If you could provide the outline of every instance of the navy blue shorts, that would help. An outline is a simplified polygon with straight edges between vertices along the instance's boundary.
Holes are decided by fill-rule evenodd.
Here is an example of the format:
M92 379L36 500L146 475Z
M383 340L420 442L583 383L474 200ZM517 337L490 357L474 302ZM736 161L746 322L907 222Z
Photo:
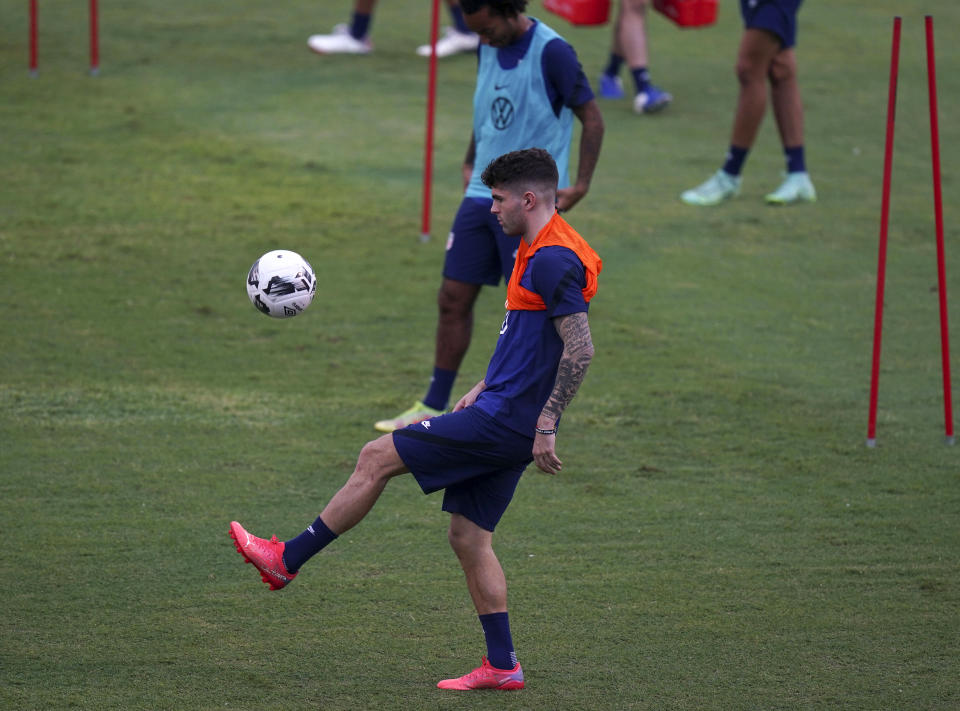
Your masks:
M485 530L493 531L510 502L523 471L532 460L533 439L502 426L475 406L396 430L393 434L393 441L399 455L426 495L444 488L443 511L462 515Z
M520 237L510 237L504 234L495 216L490 213L492 199L468 198L463 199L457 213L447 242L443 276L450 279L472 284L498 285L502 276L505 282L509 282Z
M791 48L796 44L797 22L797 16L802 0L740 0L741 12L746 27L752 29L760 29L768 31L779 37L783 49Z

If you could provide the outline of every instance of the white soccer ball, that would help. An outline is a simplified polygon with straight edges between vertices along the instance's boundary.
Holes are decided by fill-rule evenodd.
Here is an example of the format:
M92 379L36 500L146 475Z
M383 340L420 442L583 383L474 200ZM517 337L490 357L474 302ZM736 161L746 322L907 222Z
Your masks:
M289 318L302 313L311 303L315 295L316 281L314 271L309 263L298 253L287 250L274 250L263 255L252 265L247 278L247 293L252 303L261 313L276 318Z

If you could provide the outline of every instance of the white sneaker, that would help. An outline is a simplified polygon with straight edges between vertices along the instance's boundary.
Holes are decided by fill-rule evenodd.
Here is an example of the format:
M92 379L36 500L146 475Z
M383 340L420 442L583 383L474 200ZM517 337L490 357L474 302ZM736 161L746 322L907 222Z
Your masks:
M436 45L437 57L443 58L460 53L476 51L479 44L479 37L473 33L463 33L451 27L445 27L442 37L438 37ZM427 44L417 48L416 53L423 57L429 57L431 53L431 45Z
M816 202L816 192L807 172L793 172L787 174L784 180L777 190L765 196L766 203L776 205L785 205L797 202Z
M688 205L705 206L712 206L720 203L739 194L741 180L740 176L732 176L721 169L699 186L686 191L681 194L681 200Z
M358 40L351 35L345 24L338 24L333 29L332 33L327 35L318 34L310 36L307 41L308 47L313 51L320 54L369 54L372 50L372 46L368 38Z

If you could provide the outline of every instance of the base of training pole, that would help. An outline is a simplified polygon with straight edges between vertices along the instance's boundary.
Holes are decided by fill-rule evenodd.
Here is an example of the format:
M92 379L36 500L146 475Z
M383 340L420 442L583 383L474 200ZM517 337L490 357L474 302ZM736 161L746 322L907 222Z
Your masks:
M430 234L426 232L424 232L420 234L420 242L423 243L429 242L431 238Z
M951 446L955 445L954 436L950 435L952 436L946 436L945 439L945 443L947 446Z
M869 448L875 448L876 446L876 439L874 438L868 438L866 441L866 446Z

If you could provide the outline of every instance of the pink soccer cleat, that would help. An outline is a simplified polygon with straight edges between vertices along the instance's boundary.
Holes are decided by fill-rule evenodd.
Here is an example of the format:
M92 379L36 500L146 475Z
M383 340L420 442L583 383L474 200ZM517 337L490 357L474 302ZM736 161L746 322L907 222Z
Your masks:
M230 524L229 534L233 539L237 550L247 562L252 564L260 571L263 582L267 583L271 590L278 590L284 587L296 577L297 573L291 574L286 570L282 557L285 545L274 536L269 541L249 534L238 522L234 521Z
M522 669L519 663L511 670L503 670L493 667L484 656L481 666L462 677L440 681L437 686L441 689L464 691L482 689L516 690L524 688L524 678Z

